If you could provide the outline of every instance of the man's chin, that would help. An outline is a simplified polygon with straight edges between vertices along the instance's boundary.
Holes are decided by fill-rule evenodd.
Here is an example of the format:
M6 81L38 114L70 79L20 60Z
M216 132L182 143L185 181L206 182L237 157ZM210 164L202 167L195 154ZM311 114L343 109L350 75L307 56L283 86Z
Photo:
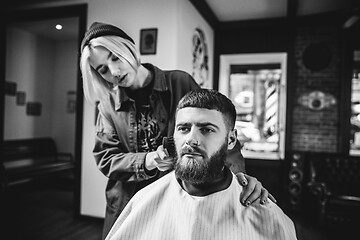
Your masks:
M192 156L185 156L185 155L181 157L181 158L177 163L175 167L175 172L176 176L182 180L187 181L192 183L197 182L197 179L202 177L203 169L205 168L203 160L198 156L195 157L191 155Z

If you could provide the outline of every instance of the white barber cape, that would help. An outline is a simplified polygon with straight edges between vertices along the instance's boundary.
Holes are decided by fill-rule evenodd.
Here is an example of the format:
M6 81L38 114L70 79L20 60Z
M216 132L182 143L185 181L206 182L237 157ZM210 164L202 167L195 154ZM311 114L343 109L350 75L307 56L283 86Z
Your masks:
M269 204L262 205L258 203L245 207L240 203L239 198L242 186L238 184L236 177L234 174L230 186L225 190L202 197L193 196L184 191L178 182L173 171L141 190L132 198L116 221L105 240L125 239L128 240L146 240L150 239L157 240L207 240L212 239L225 240L235 239L248 240L252 239L257 240L267 239L272 240L291 240L296 239L296 234L293 222L277 205L270 201Z

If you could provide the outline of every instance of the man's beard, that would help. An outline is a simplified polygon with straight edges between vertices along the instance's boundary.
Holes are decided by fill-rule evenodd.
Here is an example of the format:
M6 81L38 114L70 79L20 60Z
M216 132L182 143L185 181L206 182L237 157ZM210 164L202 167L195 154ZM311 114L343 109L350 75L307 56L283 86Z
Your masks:
M222 173L226 158L227 154L227 140L209 159L203 158L201 159L189 158L182 159L182 152L196 152L201 153L203 157L206 157L206 153L196 147L191 147L189 146L182 148L175 165L175 171L176 177L184 181L194 184L198 185L212 182L214 180Z

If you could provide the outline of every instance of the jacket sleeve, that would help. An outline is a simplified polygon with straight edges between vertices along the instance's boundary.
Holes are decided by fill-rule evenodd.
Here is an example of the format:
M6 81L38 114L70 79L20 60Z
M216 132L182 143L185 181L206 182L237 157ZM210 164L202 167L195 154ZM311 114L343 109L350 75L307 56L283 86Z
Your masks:
M95 144L93 152L97 166L102 173L107 177L115 180L133 182L137 182L149 179L156 176L157 170L150 171L146 170L144 165L145 163L146 152L136 153L127 152L124 147L123 143L120 141L113 124L111 120L107 119L99 107L99 113L96 124Z
M228 155L226 159L225 165L235 174L239 172L246 173L245 166L245 161L241 153L241 145L239 141L237 140L235 147L231 150L228 151Z

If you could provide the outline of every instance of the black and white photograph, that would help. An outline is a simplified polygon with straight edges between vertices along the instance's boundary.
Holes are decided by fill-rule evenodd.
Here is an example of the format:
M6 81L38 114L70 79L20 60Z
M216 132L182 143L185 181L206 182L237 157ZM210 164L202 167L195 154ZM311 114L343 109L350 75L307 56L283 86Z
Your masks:
M0 65L1 82L0 135L0 215L2 226L0 239L9 240L29 239L44 240L208 240L327 240L358 239L360 222L360 0L289 0L285 1L253 0L171 0L125 0L121 1L71 0L4 0L2 6Z

